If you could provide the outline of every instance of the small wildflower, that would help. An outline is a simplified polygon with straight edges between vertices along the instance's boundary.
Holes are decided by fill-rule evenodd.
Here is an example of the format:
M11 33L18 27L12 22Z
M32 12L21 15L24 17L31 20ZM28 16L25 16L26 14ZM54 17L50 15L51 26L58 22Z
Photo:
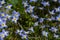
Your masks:
M31 14L32 19L33 18L37 18L35 19L39 18L37 15Z
M25 12L32 13L34 8L34 6L29 5L29 6L25 11Z
M9 32L4 30L4 28L1 33L0 31L0 37L2 38L6 38L4 37L8 36L8 34Z
M34 32L34 30L32 26L31 28L27 29L29 30L33 32Z
M48 32L44 31L42 31L42 35L46 37L48 37Z
M56 15L56 20L59 21L60 21L60 13L57 17Z
M48 12L53 15L55 14L55 10L53 10Z
M12 22L17 23L18 17L13 16L12 18Z
M60 3L60 0L58 0L58 3Z
M30 2L37 2L37 0L30 0Z
M44 6L50 6L49 2L43 1L40 3Z
M52 30L51 31L56 33L58 30L58 29L54 27L50 27L52 28L48 30Z
M40 18L39 21L41 24L43 22L45 18Z
M51 20L56 20L55 17L51 16Z
M27 7L28 5L27 0L25 3L24 1L21 3L25 6L23 7Z
M57 2L57 0L53 0L51 1Z
M10 4L8 5L4 8L11 9L12 5Z
M20 38L25 39L27 40L28 38L28 36L26 35L21 35L23 36Z
M55 34L54 33L54 37L57 38L60 36Z
M34 26L38 26L38 22L36 22L35 21Z
M28 36L26 32L26 30L25 32L22 28L22 30L17 30L16 34L17 33L22 37L20 38L24 39L28 40Z
M52 19L50 18L48 18L45 20L52 21Z
M2 6L2 4L0 4L0 9Z
M21 30L17 29L16 33L20 33L20 31Z
M9 20L11 19L11 15L6 14L6 19L10 19Z
M15 9L12 13L12 16L19 17L20 15L20 13L15 11Z
M4 12L0 12L0 15L1 17L5 17L6 15Z
M1 3L1 4L5 4L5 0L2 0Z
M60 6L57 8L55 8L56 12L60 12Z
M2 28L7 27L6 22L1 22L0 24L0 28Z

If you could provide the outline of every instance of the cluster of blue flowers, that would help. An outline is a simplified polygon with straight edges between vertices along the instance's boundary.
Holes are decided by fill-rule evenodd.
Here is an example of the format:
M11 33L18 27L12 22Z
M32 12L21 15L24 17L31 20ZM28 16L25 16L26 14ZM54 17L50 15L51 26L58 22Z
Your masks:
M0 0L0 10L1 8L0 15L0 29L2 29L2 32L0 32L0 40L4 40L5 37L9 35L8 34L9 32L4 30L4 28L5 28L9 27L7 25L7 21L11 20L12 22L17 23L18 18L19 20L20 13L15 11L15 10L12 11L12 15L11 12L9 15L8 11L12 10L11 6L12 8L12 4L8 4L7 6L3 5L6 3L5 0ZM2 11L5 10L6 9L6 11Z
M5 31L4 28L1 33L0 31L0 40L4 40L5 37L9 35L9 31Z
M44 22L46 23L46 22L52 22L53 23L52 21L56 22L57 25L57 22L60 22L60 6L57 7L53 7L52 10L48 8L51 7L51 5L50 2L53 2L54 3L58 2L58 4L60 4L60 0L50 0L50 1L44 1L44 0L41 0L40 5L43 5L41 7L39 6L36 8L39 9L39 11L42 10L42 13L38 13L34 10L36 7L35 5L33 6L29 3L34 2L37 3L38 2L38 0L30 0L30 1L28 1L27 0L22 2L23 5L24 5L24 8L25 8L25 12L28 13L33 18L39 20L34 23L33 28L36 26L38 26L40 22L40 24L43 24L39 26L39 28L44 29L44 28L48 28L49 31L53 32L53 36L54 38L59 38L60 35L57 34L58 31L60 31L58 30L59 26L57 27L57 26L50 26L49 24L44 24ZM41 34L46 37L48 37L49 34L49 32L45 30L43 30L41 31ZM44 10L47 10L48 11L48 13L46 12L47 14L44 15ZM42 16L44 15L45 17L41 17L41 16L39 16L39 14L43 14ZM37 13L38 15L36 15ZM45 21L47 21L45 22ZM60 25L60 24L59 24ZM33 29L32 29L33 30Z
M26 35L30 32L28 30L27 32L22 29L23 30L17 30L16 33L17 33L22 37L20 38L28 40L28 35Z
M33 27L32 27L28 29L28 31L23 30L25 29L18 30L20 29L17 29L16 34L19 34L20 35L22 39L28 40L29 36L27 35L30 34L32 31L34 33Z
M58 33L59 29L58 29L60 25L58 22L60 22L60 6L57 7L53 7L52 10L49 9L51 7L50 1L41 0L41 2L38 4L43 6L40 7L40 6L36 6L34 5L33 7L30 3L34 2L34 3L37 3L39 0L30 0L28 1L27 0L22 2L23 6L24 6L25 10L26 13L28 13L28 15L30 15L32 19L33 18L33 19L36 19L36 22L33 24L33 26L29 28L28 28L28 31L26 31L23 29L23 27L21 28L21 30L20 29L17 29L16 34L19 34L23 40L25 39L28 40L29 37L29 34L31 34L31 33L35 33L35 30L34 29L35 27L37 27L42 30L40 30L41 32L40 32L42 34L42 37L44 36L44 37L49 37L50 32L53 33L53 37L56 38L56 39L60 37L60 35L56 33ZM18 24L17 22L19 18L20 15L20 13L14 10L12 10L12 6L14 6L12 4L9 4L6 6L6 5L4 5L6 3L5 0L0 0L0 9L2 10L0 11L0 29L3 30L0 32L0 40L4 40L5 37L9 35L9 31L7 31L4 28L8 28L7 23L8 21L12 21L13 23L17 23ZM58 2L58 4L60 4L60 0L51 0L51 2L55 3ZM57 24L58 23L58 26L55 25L54 27L53 24L52 25L49 25L50 23L49 22L51 22L55 24ZM12 12L9 13L9 11L11 11L12 10ZM35 8L39 10L35 10ZM44 30L47 29L48 31ZM39 12L41 12L40 14ZM44 16L44 17L41 17ZM20 26L21 27L21 25ZM51 31L49 32L49 31ZM47 11L46 11L47 10ZM46 11L46 12L45 12ZM55 22L55 23L54 22ZM32 37L31 38L32 38Z

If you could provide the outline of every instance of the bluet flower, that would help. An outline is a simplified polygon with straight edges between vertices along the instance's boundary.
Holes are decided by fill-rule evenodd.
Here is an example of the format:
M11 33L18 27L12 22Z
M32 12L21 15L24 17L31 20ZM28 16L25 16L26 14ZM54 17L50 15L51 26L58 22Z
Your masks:
M15 11L15 9L12 13L12 16L19 17L20 15L20 13Z
M60 13L57 17L56 15L56 20L59 21L60 21Z
M41 24L43 22L45 18L40 18L39 21Z
M24 39L28 40L28 35L26 34L26 30L25 32L22 28L22 30L17 30L16 34L17 33L22 37L20 38Z
M6 14L4 12L0 12L0 15L1 17L5 17Z
M0 28L2 28L7 27L6 22L0 22Z
M48 12L53 15L55 14L55 10L53 10Z
M32 19L33 18L37 18L35 19L39 18L37 15L31 14Z
M1 4L5 4L5 0L2 0L1 2L0 0Z
M56 33L58 30L58 29L54 27L50 27L52 28L48 30L52 30L51 31Z
M59 38L59 35L54 34L54 36L55 38Z
M57 8L55 8L56 12L60 12L60 6Z
M29 6L25 11L25 12L32 13L34 8L34 6L29 5Z
M46 37L48 37L48 32L44 31L42 31L42 35Z
M12 5L13 4L10 4L8 5L4 8L11 9Z
M30 2L37 2L37 0L30 0Z
M12 22L17 23L18 17L13 16L12 18Z
M31 28L27 29L29 30L33 32L34 32L34 30L32 26Z
M7 37L9 32L4 30L4 28L1 33L0 31L0 38L2 38L2 39L6 37L6 35Z
M36 22L35 21L34 26L38 26L38 22Z
M28 6L28 2L26 1L27 2L24 1L21 3L25 6L23 7L27 7Z
M44 6L50 6L49 2L43 1L40 3Z
M53 0L51 1L57 2L59 0Z

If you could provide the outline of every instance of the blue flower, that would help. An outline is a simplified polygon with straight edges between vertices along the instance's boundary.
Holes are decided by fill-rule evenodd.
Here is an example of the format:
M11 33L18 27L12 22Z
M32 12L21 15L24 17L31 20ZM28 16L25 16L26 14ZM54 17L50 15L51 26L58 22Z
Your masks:
M38 20L41 24L43 22L45 18L41 18Z
M24 39L28 40L28 36L26 32L27 31L22 30L24 29L19 30L19 29L15 32L17 33L22 37L20 38Z
M12 13L12 16L19 17L20 15L20 13L15 11L15 9Z
M58 0L58 3L60 3L60 0Z
M55 10L53 10L48 12L53 15L55 14Z
M0 22L1 24L2 20L0 17Z
M21 3L25 6L23 7L27 7L28 6L28 2L26 1L27 2L24 1Z
M19 31L21 30L17 29L16 34L19 33L21 32Z
M4 3L5 5L5 0L0 0L0 9Z
M57 2L59 0L52 0L53 2Z
M35 21L34 26L38 26L38 22L36 22Z
M8 36L9 32L10 31L5 31L3 28L2 33L6 36L4 37Z
M59 38L59 35L54 34L54 36L55 38Z
M20 15L19 12L16 12L15 9L12 13L11 19L12 17L12 22L13 22L17 23L17 19L18 20Z
M34 34L34 30L32 26L31 28L27 29L33 32Z
M50 6L49 2L43 1L40 3L44 6Z
M2 7L1 3L0 5L0 9Z
M6 15L4 12L0 12L0 17L5 17Z
M57 17L56 15L56 20L59 21L60 21L60 13Z
M33 6L29 5L29 6L25 11L25 12L32 13L35 6Z
M57 8L55 8L56 12L60 12L60 6Z
M30 0L30 2L37 2L37 0Z
M31 14L32 19L33 18L37 18L35 19L39 18L37 15Z
M12 22L17 23L18 17L13 16L12 18Z
M46 37L48 37L48 32L44 31L42 31L42 35Z
M1 36L0 39L0 40L4 40Z
M6 3L5 0L2 0L1 2L0 0L1 4L5 4Z
M11 19L11 15L6 14L5 18L10 20Z
M6 22L2 21L1 23L0 21L0 28L2 28L7 27Z
M28 35L23 34L21 38L24 39L28 40Z
M55 17L51 16L51 20L56 20Z
M8 37L9 32L4 30L4 28L1 33L0 31L0 39L3 40L7 35Z
M58 30L56 27L50 27L52 28L48 30L52 30L51 31L56 33Z
M13 4L10 4L8 5L4 8L11 9L12 5Z

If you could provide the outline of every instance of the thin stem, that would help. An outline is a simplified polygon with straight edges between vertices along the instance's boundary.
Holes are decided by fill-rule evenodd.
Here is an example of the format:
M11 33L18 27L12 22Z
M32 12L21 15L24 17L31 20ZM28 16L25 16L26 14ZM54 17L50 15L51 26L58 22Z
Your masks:
M21 29L23 29L22 25L20 25L19 21L18 24L19 25Z

